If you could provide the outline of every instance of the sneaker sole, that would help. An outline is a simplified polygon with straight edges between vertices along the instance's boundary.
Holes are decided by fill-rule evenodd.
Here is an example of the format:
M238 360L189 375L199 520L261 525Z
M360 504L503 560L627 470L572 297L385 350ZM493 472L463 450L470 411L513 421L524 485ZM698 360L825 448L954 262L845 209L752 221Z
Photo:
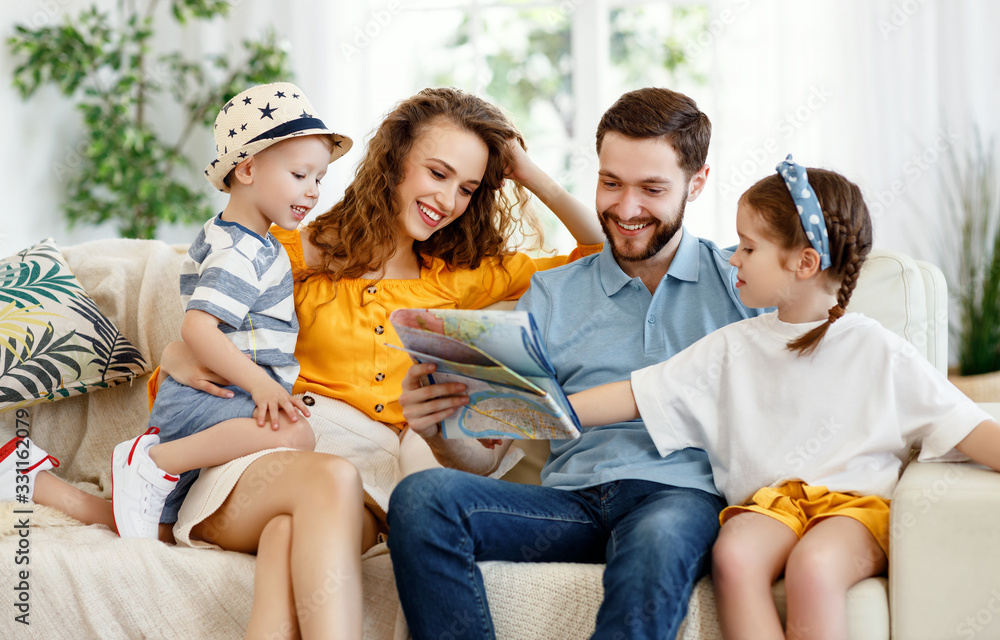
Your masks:
M116 494L115 489L115 471L118 465L119 457L119 445L113 449L111 469L112 495L112 499L113 517L117 534L121 537L121 528L119 524L119 510L118 503L115 499Z
M149 536L141 535L126 526L125 531L125 535L122 535L122 523L128 524L128 519L125 513L121 512L120 506L120 501L116 500L115 481L115 477L116 471L123 470L128 464L128 454L136 440L130 440L116 446L113 451L112 460L111 476L112 484L112 500L113 516L118 534L120 538L148 538Z

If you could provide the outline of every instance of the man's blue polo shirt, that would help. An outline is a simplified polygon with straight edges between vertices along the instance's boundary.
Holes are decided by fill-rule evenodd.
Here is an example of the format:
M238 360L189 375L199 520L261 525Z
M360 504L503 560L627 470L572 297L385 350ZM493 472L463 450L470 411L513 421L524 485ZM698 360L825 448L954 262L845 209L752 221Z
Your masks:
M602 384L629 379L632 371L663 361L717 328L764 311L743 307L735 287L735 270L727 263L732 252L684 231L677 252L666 274L652 295L639 278L631 278L620 269L606 242L603 251L556 269L536 273L516 308L532 312L564 390L569 394ZM565 489L581 489L621 479L637 479L716 492L706 454L701 449L685 449L661 458L641 420L585 429L580 439L552 442L552 452L542 472L542 485Z

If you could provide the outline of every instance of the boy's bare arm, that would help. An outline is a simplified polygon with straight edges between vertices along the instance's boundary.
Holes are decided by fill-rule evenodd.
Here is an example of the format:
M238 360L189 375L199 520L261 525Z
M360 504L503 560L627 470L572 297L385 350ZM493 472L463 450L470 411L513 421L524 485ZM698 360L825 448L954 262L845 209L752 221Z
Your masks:
M251 394L258 405L257 422L262 426L269 421L275 429L278 424L278 409L284 410L292 421L298 420L297 408L305 415L309 415L307 407L299 401L290 397L284 388L236 347L218 327L219 320L210 314L200 310L187 310L180 330L182 338L201 363L219 375Z
M225 379L247 391L267 381L273 381L267 374L234 345L226 335L218 328L219 320L210 314L200 310L187 310L184 315L181 331L181 337L197 357L200 362Z
M626 380L596 387L570 395L569 399L583 427L590 427L629 421L640 417L630 381Z

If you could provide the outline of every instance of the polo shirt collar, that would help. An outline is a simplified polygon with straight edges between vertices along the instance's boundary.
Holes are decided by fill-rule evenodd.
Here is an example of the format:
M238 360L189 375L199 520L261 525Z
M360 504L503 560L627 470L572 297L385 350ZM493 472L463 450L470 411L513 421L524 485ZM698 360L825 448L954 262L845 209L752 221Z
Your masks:
M699 278L700 258L700 243L697 237L683 230L682 238L674 258L667 272L667 276L680 280L692 282L697 282Z
M680 280L692 282L698 282L700 262L700 250L698 238L688 233L682 229L682 237L676 253L667 272L667 276ZM632 278L623 271L614 258L611 251L611 242L607 241L598 259L601 273L601 282L606 295L610 296L615 294L631 282Z

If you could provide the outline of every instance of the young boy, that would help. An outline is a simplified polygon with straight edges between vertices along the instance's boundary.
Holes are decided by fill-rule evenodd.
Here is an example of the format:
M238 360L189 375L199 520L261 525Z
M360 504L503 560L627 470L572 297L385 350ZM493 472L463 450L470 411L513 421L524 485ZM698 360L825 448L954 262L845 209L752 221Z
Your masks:
M112 473L114 518L120 536L157 538L159 523L173 523L186 494L201 468L217 465L257 451L277 447L311 450L315 443L310 425L297 414L310 415L306 406L290 394L299 369L294 353L298 327L294 306L291 265L282 245L268 232L271 224L293 231L318 201L320 182L329 164L350 149L352 141L327 129L299 88L289 82L256 86L232 98L218 114L215 125L217 156L204 171L211 184L231 197L222 213L208 221L190 249L181 270L180 287L185 313L180 335L206 366L228 381L231 398L220 398L166 379L158 390L145 434L114 447Z

